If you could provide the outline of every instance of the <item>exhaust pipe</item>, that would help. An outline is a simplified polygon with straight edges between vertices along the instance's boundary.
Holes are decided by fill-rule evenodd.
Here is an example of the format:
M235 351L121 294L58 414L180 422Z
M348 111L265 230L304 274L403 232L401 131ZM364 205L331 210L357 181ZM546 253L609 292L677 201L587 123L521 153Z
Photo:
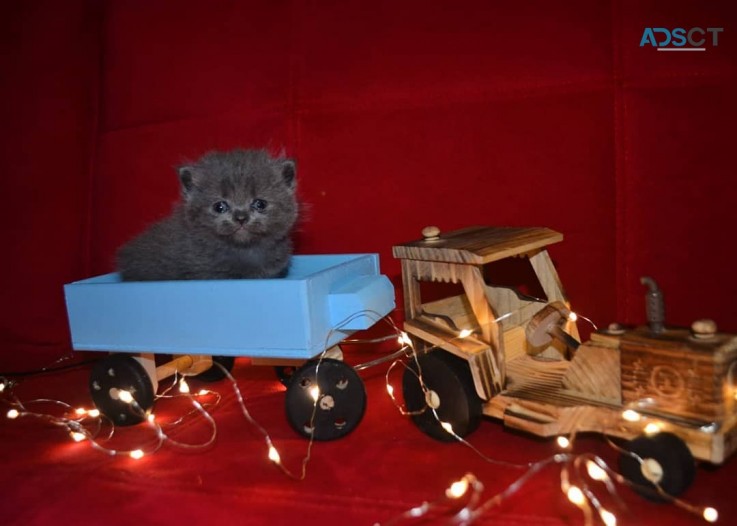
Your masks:
M646 295L646 313L650 331L657 334L664 331L665 313L663 294L654 280L649 277L641 277L641 284L646 285L649 289Z

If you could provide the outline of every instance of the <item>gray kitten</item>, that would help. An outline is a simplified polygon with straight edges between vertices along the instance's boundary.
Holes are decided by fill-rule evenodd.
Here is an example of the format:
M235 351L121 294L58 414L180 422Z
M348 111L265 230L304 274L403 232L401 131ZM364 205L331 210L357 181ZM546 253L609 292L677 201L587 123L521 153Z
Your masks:
M152 226L121 248L118 253L118 268L123 280L164 280L254 278L271 278L286 275L292 250L290 235L298 215L296 196L295 163L289 159L271 157L265 150L236 150L229 152L210 152L194 164L180 167L178 171L183 198L175 207L171 215Z

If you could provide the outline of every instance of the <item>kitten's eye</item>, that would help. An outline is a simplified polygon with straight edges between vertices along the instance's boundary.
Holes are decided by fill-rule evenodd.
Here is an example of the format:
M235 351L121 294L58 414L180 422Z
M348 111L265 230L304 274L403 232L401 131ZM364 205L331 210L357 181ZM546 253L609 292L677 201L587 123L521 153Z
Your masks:
M251 208L257 211L263 211L267 206L267 201L266 201L262 199L255 199L251 204Z
M229 206L227 202L223 201L219 201L215 203L214 203L212 207L212 208L216 213L221 214L225 213L229 210Z

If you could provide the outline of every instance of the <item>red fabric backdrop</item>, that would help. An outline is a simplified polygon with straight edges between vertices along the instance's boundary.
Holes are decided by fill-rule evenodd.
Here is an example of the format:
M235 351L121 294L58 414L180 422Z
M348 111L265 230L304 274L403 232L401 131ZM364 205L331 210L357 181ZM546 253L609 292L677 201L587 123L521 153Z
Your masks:
M299 193L307 208L296 239L299 252L379 252L384 272L399 285L399 266L391 257L391 245L418 237L420 228L433 223L446 230L472 224L549 226L564 233L566 241L551 252L574 308L599 323L644 321L641 275L653 275L665 292L669 322L685 325L697 317L712 316L723 330L737 332L733 249L737 187L733 182L737 110L737 15L733 2L610 1L522 2L368 2L137 0L13 0L2 3L0 102L2 114L0 223L6 248L0 262L0 370L40 367L70 351L61 284L111 270L116 247L169 210L178 193L173 167L210 149L259 146L285 150L298 160ZM93 512L110 524L153 516L168 523L169 503L183 506L193 524L212 517L225 523L283 521L304 512L303 523L372 522L441 493L447 482L469 470L484 473L487 485L498 490L512 479L458 446L439 446L419 435L386 401L380 372L366 378L373 401L362 427L344 442L318 446L306 484L286 481L264 461L256 435L247 431L232 403L222 410L221 440L213 452L193 457L165 451L143 468L58 443L46 429L2 422L6 485L13 484L0 506L16 524L45 523L72 506L76 523L101 523L78 508L86 494L94 494ZM576 523L580 518L559 501L553 475L505 508L507 524ZM665 54L639 44L645 27L722 27L718 43L701 52ZM478 441L510 459L551 450L549 445L506 433L494 422L483 423ZM85 378L73 375L30 380L24 388L58 398L85 399ZM737 472L734 463L712 473L701 469L694 495L732 506L719 487ZM282 427L280 399L260 372L239 364L240 383L267 387L258 400ZM687 524L691 516L636 501L637 514Z

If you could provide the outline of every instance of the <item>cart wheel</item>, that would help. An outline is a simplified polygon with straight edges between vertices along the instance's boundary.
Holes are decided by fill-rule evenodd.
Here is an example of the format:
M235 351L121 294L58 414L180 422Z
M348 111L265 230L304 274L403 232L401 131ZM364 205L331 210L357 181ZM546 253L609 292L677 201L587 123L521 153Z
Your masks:
M297 369L297 366L275 366L274 368L276 375L279 380L283 385L288 387Z
M193 377L194 379L206 382L213 382L221 380L225 378L226 374L221 368L214 364L219 364L229 372L231 372L234 366L235 361L235 357L231 356L212 356L213 364L209 369Z
M664 432L649 436L643 435L631 441L628 450L641 458L642 462L627 453L622 453L619 464L622 475L630 481L637 485L633 489L642 496L650 500L657 501L666 500L655 490L655 482L667 493L672 496L677 496L684 492L693 482L695 475L695 461L687 445L677 436L671 433Z
M420 385L417 375L417 364L413 362L405 372L403 378L403 393L407 411L423 411L412 416L412 420L424 433L437 440L449 442L457 439L445 430L433 413L431 406L435 408L440 421L450 423L454 433L461 437L465 437L474 431L480 423L482 415L482 403L475 391L473 381L468 364L462 359L443 351L436 351L418 356L418 360L424 382L429 391L426 396Z
M356 428L364 415L366 404L366 393L362 380L351 366L337 360L326 358L321 361L309 361L295 372L286 392L286 409L287 419L296 432L308 438L312 437L316 440L324 441L338 439L348 434ZM318 396L317 405L313 396Z
M90 393L96 407L116 425L121 426L133 425L142 422L146 417L146 412L153 407L155 394L152 381L141 364L132 355L122 354L113 354L94 364L91 371L89 385ZM128 403L121 399L120 394L123 390L129 392L137 404Z

